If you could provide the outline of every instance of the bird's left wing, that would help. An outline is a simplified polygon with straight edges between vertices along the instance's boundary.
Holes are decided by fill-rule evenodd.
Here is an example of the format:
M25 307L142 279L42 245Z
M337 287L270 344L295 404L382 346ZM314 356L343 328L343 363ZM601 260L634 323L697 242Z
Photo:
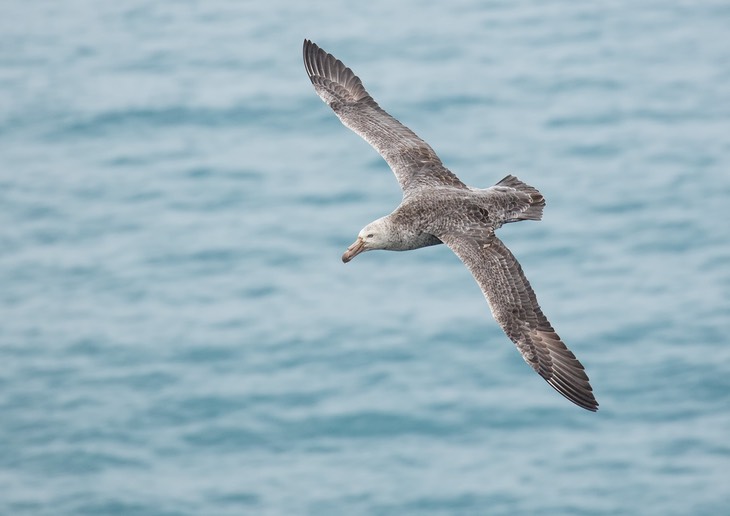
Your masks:
M597 411L598 405L583 366L561 340L541 310L535 294L523 272L521 266L509 250L491 230L477 229L472 231L456 232L438 236L463 262L474 276L490 306L493 316L517 347L526 362L556 390L572 402L587 410Z

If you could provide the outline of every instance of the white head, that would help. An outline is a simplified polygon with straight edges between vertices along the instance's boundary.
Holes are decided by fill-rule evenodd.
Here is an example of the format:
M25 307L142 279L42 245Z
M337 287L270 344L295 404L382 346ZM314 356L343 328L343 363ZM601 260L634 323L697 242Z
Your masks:
M390 226L386 220L386 216L365 226L359 233L357 239L345 252L342 256L342 260L345 264L362 252L380 249L387 249L390 243Z

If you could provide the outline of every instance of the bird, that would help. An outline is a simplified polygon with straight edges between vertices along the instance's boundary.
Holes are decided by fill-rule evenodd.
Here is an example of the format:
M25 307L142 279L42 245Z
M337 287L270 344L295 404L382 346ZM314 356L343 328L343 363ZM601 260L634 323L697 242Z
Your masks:
M544 314L519 262L494 232L504 224L527 220L540 221L546 201L540 191L509 174L494 185L484 189L467 186L443 164L430 145L380 107L364 87L360 78L341 61L306 38L303 44L304 67L317 94L331 108L342 123L369 143L390 166L403 192L402 202L393 212L366 225L341 257L345 264L364 252L375 250L403 251L444 244L452 250L472 274L486 299L494 318L517 348L525 361L554 389L579 407L595 412L599 407L583 365L565 345Z

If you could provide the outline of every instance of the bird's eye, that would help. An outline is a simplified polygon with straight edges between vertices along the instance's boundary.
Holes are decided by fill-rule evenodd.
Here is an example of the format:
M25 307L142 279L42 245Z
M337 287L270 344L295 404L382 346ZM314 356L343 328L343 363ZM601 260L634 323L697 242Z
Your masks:
M366 238L372 238L374 235L371 233L367 235Z

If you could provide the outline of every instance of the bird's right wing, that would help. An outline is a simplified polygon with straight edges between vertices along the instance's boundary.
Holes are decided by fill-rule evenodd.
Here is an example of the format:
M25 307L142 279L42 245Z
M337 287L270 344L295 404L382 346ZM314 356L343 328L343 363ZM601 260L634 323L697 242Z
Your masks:
M329 105L344 124L372 145L385 160L393 171L404 193L421 187L446 186L467 188L455 175L446 168L431 147L412 131L382 109L368 93L357 76L339 60L310 41L305 39L303 49L303 56L306 71L316 91L323 101Z
M526 362L556 390L572 402L587 410L597 411L598 405L583 366L561 340L541 310L534 292L523 272L521 266L506 246L490 230L476 229L472 232L450 233L438 236L462 261L472 273L489 303L493 316L517 347Z

